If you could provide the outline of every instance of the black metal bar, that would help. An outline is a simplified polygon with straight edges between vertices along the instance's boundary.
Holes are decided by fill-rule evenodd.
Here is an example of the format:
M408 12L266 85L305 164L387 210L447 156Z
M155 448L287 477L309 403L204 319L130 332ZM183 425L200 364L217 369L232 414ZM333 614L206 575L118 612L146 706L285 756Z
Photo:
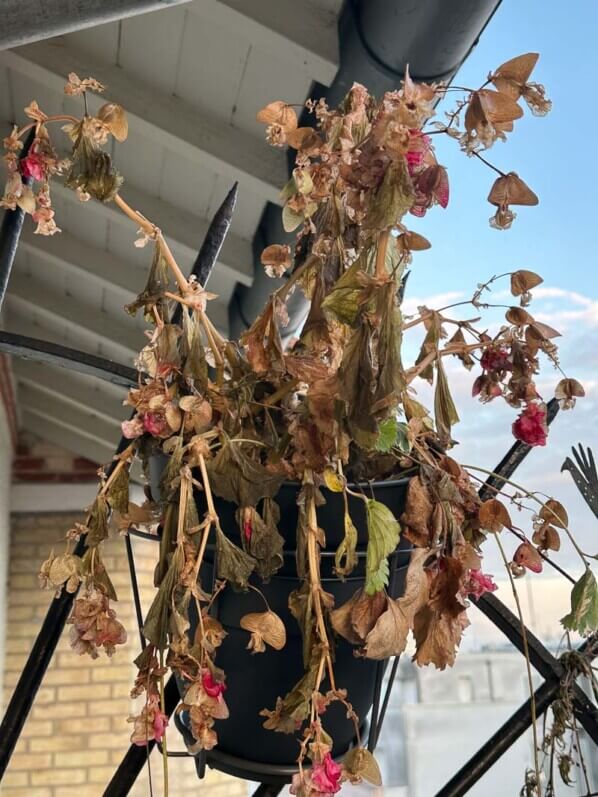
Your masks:
M279 785L274 785L262 783L257 788L251 797L278 797L285 786Z
M43 623L7 708L0 729L0 777L1 781L62 632L76 594L63 591L50 605ZM6 346L11 345L13 354L26 355L33 351L41 358L62 360L69 367L84 366L87 373L120 375L128 385L137 383L138 374L133 370L87 354L45 342L13 335L7 338L7 333L1 333L0 339L4 339ZM228 227L223 221L222 207L216 214L214 223L210 225L206 237L215 243L207 249L204 241L193 270L200 268L207 281L211 269L208 261L208 254L217 257ZM129 751L123 777L130 776L137 765L132 783L145 762L145 746L141 759ZM229 224L236 197L236 185L225 199L225 215L228 211ZM80 555L85 551L85 538L81 536L73 553ZM116 455L122 452L131 442L122 436L116 450ZM128 792L120 790L112 793L119 796ZM108 471L109 474L117 461L113 460ZM177 688L175 682L170 690ZM215 258L211 266L215 265Z
M135 369L98 356L46 341L1 330L0 335L0 350L14 356L64 368L88 375L128 388L137 384L138 374Z
M23 209L17 206L15 210L6 210L0 228L0 310L2 306L9 281L26 213ZM25 142L18 161L26 157L35 138L35 128L32 128ZM22 181L28 185L32 182L30 178Z
M128 794L156 744L154 740L143 746L132 744L114 774L111 780L103 793L103 797L123 797ZM165 712L169 718L174 711L180 699L175 677L171 676L167 682L164 690Z
M400 660L400 656L395 656L394 659L391 670L378 720L376 732L374 739L374 750L377 745L382 727L385 718L389 703Z
M143 651L146 646L146 641L143 632L144 621L137 579L134 558L131 541L129 534L125 534L125 541L127 556L130 577L137 622L141 647Z
M437 792L435 797L460 797L468 792L491 767L517 740L532 724L532 700L528 699L495 733L465 765L450 779L446 785ZM542 716L555 698L559 687L558 681L544 682L534 694L536 717Z

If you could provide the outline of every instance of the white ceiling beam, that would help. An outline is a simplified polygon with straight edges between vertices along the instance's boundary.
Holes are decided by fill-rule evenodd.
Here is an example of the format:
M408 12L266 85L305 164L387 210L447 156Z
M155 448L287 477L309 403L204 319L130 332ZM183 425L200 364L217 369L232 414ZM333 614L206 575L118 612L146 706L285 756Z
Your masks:
M0 63L61 94L67 73L91 74L108 86L107 98L122 105L126 109L130 125L133 130L162 146L233 180L237 179L251 191L267 200L281 204L279 192L288 178L286 156L283 151L268 146L262 141L227 124L206 115L175 96L160 93L131 76L117 65L99 61L89 53L78 52L67 47L63 39L32 44L0 52ZM104 100L90 95L90 108L93 113Z
M117 442L120 436L118 422L113 420L109 421L90 411L85 410L54 396L34 385L18 380L18 400L21 407L64 423L69 428L85 432L93 439L101 443Z
M260 47L287 62L290 66L303 72L324 85L330 85L335 78L339 65L339 49L337 23L337 14L305 2L299 3L294 0L217 0L205 0L190 6L190 11L218 24L230 31L237 31L250 40L255 47Z
M44 414L40 414L23 406L22 413L22 428L55 445L60 446L76 454L99 464L110 463L114 453L116 442L100 442L81 431L70 428L65 424Z
M58 319L74 328L84 330L120 349L122 353L122 361L129 363L147 341L140 330L114 318L98 308L83 305L78 299L61 292L49 289L46 285L42 285L33 278L22 275L18 271L11 275L7 299L11 303L17 303L36 310L39 314L49 316L54 319Z
M42 391L51 397L65 402L65 413L70 405L79 410L90 412L119 429L120 423L131 413L131 408L124 407L122 402L126 396L126 391L121 389L118 396L115 391L101 390L99 380L94 380L96 385L92 386L91 381L72 374L65 370L26 360L15 358L12 363L12 369L18 384L22 384Z
M127 184L123 189L123 196L131 207L139 211L159 227L167 240L177 246L192 264L209 227L208 221L176 207ZM229 231L221 251L217 266L231 281L241 283L248 286L252 284L254 273L252 246L250 242ZM121 212L114 203L93 202L93 212L101 216L111 223L117 223L130 231L132 246L136 236L136 231L130 219ZM64 201L79 202L73 190L67 188L58 180L54 180L52 190Z

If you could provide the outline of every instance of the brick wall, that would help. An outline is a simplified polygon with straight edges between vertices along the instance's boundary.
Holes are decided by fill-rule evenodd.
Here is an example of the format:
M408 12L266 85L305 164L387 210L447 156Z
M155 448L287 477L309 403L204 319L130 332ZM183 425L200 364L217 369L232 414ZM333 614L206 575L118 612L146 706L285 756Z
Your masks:
M131 726L125 722L133 707L129 694L135 670L131 663L139 649L124 543L118 536L106 543L104 558L119 596L118 615L128 631L128 642L110 659L104 656L94 661L73 653L68 644L68 631L63 635L38 695L0 790L3 797L99 797L128 746ZM4 684L4 702L9 699L52 596L38 588L37 573L51 546L61 551L63 533L79 516L63 513L41 514L13 514L11 528ZM171 758L169 763L171 794L200 792L203 797L246 797L247 784L216 772L209 772L203 784L199 786L192 758ZM153 591L151 581L156 552L154 543L134 539L138 575L146 609ZM161 756L156 750L152 757L153 794L157 797L163 794ZM135 797L146 797L150 792L145 768L131 793ZM183 749L178 733L173 726L167 739L171 749Z

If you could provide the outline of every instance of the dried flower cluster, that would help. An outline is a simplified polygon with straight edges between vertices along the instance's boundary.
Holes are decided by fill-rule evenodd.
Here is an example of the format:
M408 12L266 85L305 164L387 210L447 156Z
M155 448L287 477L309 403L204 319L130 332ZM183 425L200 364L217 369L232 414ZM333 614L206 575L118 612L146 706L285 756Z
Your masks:
M473 158L507 136L522 113L521 98L539 115L550 109L542 87L528 81L538 56L530 53L501 65L478 90L467 90L446 123L429 124L435 103L448 92L445 86L415 84L407 73L402 87L376 101L363 86L354 85L339 108L308 102L314 126L301 126L294 108L278 100L259 112L270 144L296 149L295 169L283 192L285 230L298 230L296 246L270 245L261 257L270 276L289 275L239 342L224 341L209 319L209 292L182 275L160 230L126 204L119 192L122 181L102 147L110 134L121 140L127 133L123 109L107 103L95 118L46 117L33 103L26 112L34 120L35 142L26 159L17 160L25 127L6 139L9 178L3 205L25 207L46 233L55 231L49 220L39 223L41 209L49 210L49 179L62 172L82 199L112 200L140 227L139 245L150 244L154 253L148 283L128 312L142 311L154 328L138 359L139 383L127 397L134 414L122 430L131 443L105 475L85 524L69 532L68 541L85 532L89 552L83 557L51 557L41 570L44 581L54 589L85 587L71 618L74 646L93 655L103 646L109 654L124 637L108 603L117 599L99 554L113 515L119 530L160 525L161 543L155 578L157 593L142 630L147 641L133 695L145 693L147 701L134 721L133 742L162 738L167 721L160 702L164 672L170 668L187 684L180 710L188 712L196 751L217 745L217 723L228 716L225 673L216 665L227 632L210 611L221 589L256 589L256 577L267 580L282 566L284 545L276 496L283 481L298 482L297 570L300 582L288 603L303 633L305 673L295 688L262 712L267 729L301 735L292 793L306 797L337 794L343 781L380 783L380 773L373 756L358 743L339 766L332 758L333 741L325 731L327 706L342 702L359 741L359 720L334 674L334 634L347 639L359 656L378 660L402 653L412 633L417 664L452 665L466 626L469 601L497 588L483 567L482 546L505 529L520 539L509 564L511 575L540 570L547 551L559 550L559 528L570 537L565 510L558 502L528 494L539 506L531 539L513 523L505 503L496 497L480 502L473 475L449 455L458 418L445 368L446 356L477 372L471 389L484 403L502 398L519 413L512 426L515 437L531 446L546 444L546 405L535 384L542 354L560 371L552 327L536 321L527 308L540 276L521 268L509 274L513 303L494 335L475 320L455 319L442 309L423 307L410 319L401 312L407 265L431 243L409 226L435 206L446 207L449 200L448 174L438 160L433 135L448 135ZM326 544L317 511L332 491L343 494L345 536L335 555L336 573L341 580L354 571L361 551L347 496L364 502L368 538L363 585L346 604L336 606L320 579L320 553ZM513 205L535 205L538 199L516 174L499 171L488 200L496 209L491 225L504 230L514 221ZM167 454L158 503L130 504L127 473L135 455L145 463L155 454ZM284 648L286 635L283 621L267 607L242 618L251 654ZM597 583L582 552L586 572L574 590L566 627L586 633L598 627ZM410 476L405 512L397 519L383 503L359 490L359 482ZM389 558L402 536L414 546L402 597L388 595ZM299 338L286 349L283 342L288 297L300 289L310 301L310 312ZM46 124L66 120L73 151L68 165L55 159ZM422 330L421 351L412 366L402 363L402 332L415 326ZM580 383L563 375L555 392L565 410L584 394ZM217 583L202 583L201 572L208 541L217 549ZM435 386L432 412L416 399L414 384L419 377ZM237 528L223 528L218 513L219 499L237 505ZM479 285L470 302L476 312L486 309L485 293L499 276ZM79 95L102 86L70 75L67 92ZM198 612L197 632L190 634L189 606ZM519 510L522 495L510 496L506 487L501 491ZM176 305L182 308L181 323L171 323ZM37 195L25 184L29 178L40 185Z

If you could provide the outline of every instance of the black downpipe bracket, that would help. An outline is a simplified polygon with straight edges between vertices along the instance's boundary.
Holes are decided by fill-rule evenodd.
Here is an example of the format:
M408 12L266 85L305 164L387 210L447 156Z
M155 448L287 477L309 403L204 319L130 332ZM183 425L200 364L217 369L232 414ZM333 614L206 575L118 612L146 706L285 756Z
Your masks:
M429 82L451 80L476 45L481 35L500 5L500 0L387 0L345 0L339 23L340 68L330 87L315 83L310 93L312 99L324 98L331 107L339 104L354 82L363 83L375 97L399 87L407 63L413 79ZM253 242L255 269L254 281L251 287L237 285L229 309L230 333L232 339L237 339L259 314L267 298L284 281L268 278L260 262L261 251L268 245L276 243L292 243L294 237L283 230L279 206L269 203L265 209ZM307 304L300 291L295 291L289 301L289 325L282 331L286 339L298 333L307 315ZM294 152L289 152L289 175L292 170ZM301 124L312 124L305 113Z

